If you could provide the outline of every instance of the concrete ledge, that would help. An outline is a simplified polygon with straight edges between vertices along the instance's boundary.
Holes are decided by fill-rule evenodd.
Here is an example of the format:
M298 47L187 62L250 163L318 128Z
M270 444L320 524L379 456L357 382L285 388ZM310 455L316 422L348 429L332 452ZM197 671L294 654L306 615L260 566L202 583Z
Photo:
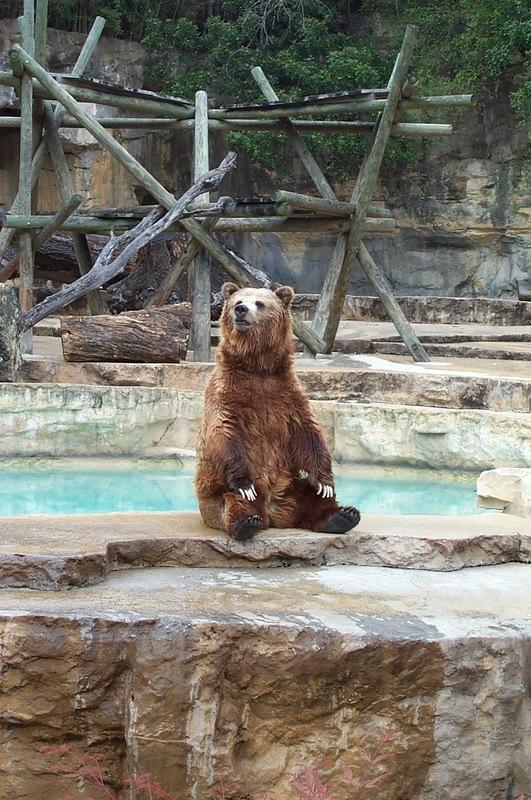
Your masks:
M453 571L465 567L493 565L509 562L529 561L531 546L531 521L500 514L459 517L365 515L356 531L344 536L334 536L290 529L266 531L250 542L240 543L204 526L197 512L161 512L50 517L2 518L2 542L0 546L0 587L20 587L49 590L60 590L101 582L110 571L139 567L214 567L233 568L341 565L375 566L440 571Z

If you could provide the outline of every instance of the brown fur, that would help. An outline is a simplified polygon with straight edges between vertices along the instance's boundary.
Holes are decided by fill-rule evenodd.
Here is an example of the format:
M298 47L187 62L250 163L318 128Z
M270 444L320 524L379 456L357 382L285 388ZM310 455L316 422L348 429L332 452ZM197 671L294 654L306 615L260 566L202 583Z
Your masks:
M215 368L205 392L205 412L199 439L196 485L202 517L208 526L228 531L234 538L247 539L262 527L294 527L325 530L336 517L339 507L334 497L324 498L317 495L317 484L333 484L331 456L293 369L293 340L289 307L294 293L290 287L282 287L275 292L265 289L239 289L235 284L225 284L223 288L225 303L221 318L221 339ZM252 501L243 498L239 491L254 485L258 497ZM355 509L349 509L353 528L360 518ZM308 479L299 478L300 469L308 473ZM238 313L245 312L245 320L238 319Z

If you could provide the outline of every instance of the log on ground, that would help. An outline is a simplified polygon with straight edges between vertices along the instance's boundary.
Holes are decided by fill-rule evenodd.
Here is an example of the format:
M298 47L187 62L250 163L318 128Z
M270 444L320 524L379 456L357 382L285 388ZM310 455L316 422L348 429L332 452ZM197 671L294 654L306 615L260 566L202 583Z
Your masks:
M125 362L148 363L178 363L186 357L189 335L189 324L190 312L175 305L155 309L127 312L117 315L99 315L87 317L61 317L61 335L64 359L70 362Z

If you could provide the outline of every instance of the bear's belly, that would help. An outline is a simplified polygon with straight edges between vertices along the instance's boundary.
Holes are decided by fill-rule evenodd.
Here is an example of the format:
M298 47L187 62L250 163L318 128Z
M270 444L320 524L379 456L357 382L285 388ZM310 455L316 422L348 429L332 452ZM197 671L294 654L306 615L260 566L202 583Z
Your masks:
M252 469L254 480L265 482L269 487L273 487L280 481L285 480L285 474L290 472L290 460L288 422L276 415L262 414L246 414L247 418L244 425L244 448Z

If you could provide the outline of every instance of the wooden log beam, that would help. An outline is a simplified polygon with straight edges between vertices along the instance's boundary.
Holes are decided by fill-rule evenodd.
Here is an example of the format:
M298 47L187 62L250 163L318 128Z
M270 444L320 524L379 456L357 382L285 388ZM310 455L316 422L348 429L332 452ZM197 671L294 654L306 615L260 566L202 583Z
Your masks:
M147 303L146 308L160 307L167 302L176 285L182 276L201 250L201 247L197 239L191 237L185 249L174 262L158 289L151 297ZM206 232L210 233L216 224L216 219L206 221L204 227Z
M95 49L105 25L105 19L101 17L96 17L84 45L74 66L71 74L75 76L81 76L87 67ZM39 173L47 151L47 146L43 140L40 143L33 156L31 170L32 168L31 183L32 187L34 187L38 178ZM0 261L12 239L13 232L4 228L0 232ZM59 125L66 110L60 105L55 108L54 117ZM17 210L19 197L18 192L12 205L11 211Z
M148 363L178 363L186 358L189 333L177 306L170 306L165 308L126 312L116 315L100 315L84 317L64 316L60 318L63 354L66 362L125 362Z
M69 200L64 207L57 212L51 219L49 224L40 230L33 242L33 255L37 252L42 245L46 241L61 228L65 221L71 216L81 203L82 199L80 195L74 194ZM7 265L0 269L0 283L5 281L12 277L17 269L19 261L19 256L15 255Z
M36 60L44 66L46 65L47 31L48 11L48 0L36 0L35 27L35 41L34 50Z
M63 146L60 139L59 130L50 101L45 101L43 110L44 116L44 123L46 132L45 141L48 147L54 166L60 195L63 200L74 193L74 184L67 164ZM72 241L81 276L86 275L92 268L92 261L88 244L85 233L72 233ZM88 293L88 303L91 314L103 314L108 311L106 302L98 289Z
M359 113L363 114L384 111L388 99L378 99L368 100L362 99L360 100L347 100L343 103L319 104L314 106L303 104L299 106L295 103L288 108L259 108L252 110L236 110L212 109L210 113L211 118L225 121L233 119L255 119L259 120L270 119L281 119L283 115L289 114L289 118L328 114ZM457 108L470 107L474 105L474 97L471 93L461 95L454 95L419 97L405 99L401 101L400 106L403 110L438 108Z
M416 39L416 27L409 25L406 29L401 49L397 57L389 83L389 92L385 107L377 124L371 146L364 159L351 200L356 209L353 215L342 263L335 260L327 275L314 317L314 328L325 341L328 349L332 348L338 327L352 269L359 252L363 254L359 262L387 308L395 325L403 337L407 348L415 360L428 361L428 356L394 299L384 276L361 243L361 235L365 218L376 184L386 145L399 104L402 90L407 77L407 71Z
M61 102L112 155L164 206L169 209L174 205L174 197L121 145L89 114L27 53L18 45L13 45L10 51L10 57L16 65L21 65L26 68ZM222 253L226 262L231 264L234 278L236 274L245 274L245 267L213 238L198 222L191 220L182 220L182 226L200 241L203 247L216 257ZM308 326L301 322L294 330L299 338L312 349L317 352L314 348L316 343L321 341Z
M104 128L129 129L160 129L193 130L194 120L175 120L162 118L134 117L97 117ZM292 125L298 132L333 133L351 133L363 135L371 135L374 126L374 122L333 120L292 120ZM249 130L285 132L285 126L281 120L245 120L237 119L224 121L209 119L208 124L209 130L218 131ZM449 136L453 131L453 126L449 124L399 122L393 125L391 131L391 136L412 137ZM0 127L19 127L18 117L0 117ZM66 116L60 127L71 128L81 127L79 122L70 116Z
M179 217L190 204L204 191L218 186L228 171L234 168L236 158L234 153L229 153L217 169L211 171L198 181L177 200L175 200L168 212L164 214L164 207L157 207L134 228L118 237L112 237L104 247L90 272L55 294L45 299L22 317L22 327L25 331L41 320L118 275L133 256L143 247L157 237Z
M311 217L299 216L288 218L280 216L276 217L250 217L224 218L220 216L216 223L216 232L221 233L247 232L326 233L348 232L350 224L344 217L338 216L334 217L316 216ZM104 219L83 214L69 218L61 228L72 233L118 233L132 229L138 221L137 217L122 217ZM33 215L27 216L7 215L5 223L10 229L29 230L41 229L51 221L52 215ZM362 229L364 233L382 233L391 232L396 229L396 221L386 216L385 218L366 218ZM165 236L182 231L189 217L178 221L167 229ZM203 210L199 209L193 212L194 218L202 224L208 219L202 216Z
M193 129L193 120L178 120L159 118L98 117L98 121L105 129L189 130ZM318 133L350 133L362 135L371 135L374 126L373 122L322 120L292 120L291 123L297 132ZM208 120L209 131L235 131L240 130L285 132L285 126L281 120L229 120L224 122L219 120ZM436 136L450 136L453 132L452 124L416 123L401 122L393 125L390 135L412 138ZM13 116L0 116L0 128L20 129L20 118ZM61 124L60 128L81 128L81 124L68 115Z
M280 190L275 193L274 198L278 203L287 203L291 208L305 210L320 214L325 214L329 216L351 216L355 210L355 206L351 203L325 199L321 197L311 196L284 190ZM384 207L374 204L369 204L367 212L368 216L383 218L387 216L388 212Z
M360 243L358 254L359 262L372 285L376 290L378 295L402 339L408 351L416 362L424 362L429 361L427 353L404 314L393 294L386 277L373 260L363 243Z
M211 313L210 309L211 293L210 255L201 249L194 258L192 274L192 321L191 348L193 352L193 360L197 362L205 362L210 361L211 351ZM194 154L194 181L200 178L209 170L208 107L208 100L207 93L203 91L197 91L195 97ZM209 195L205 194L198 197L195 204L198 208L209 203Z
M125 111L130 111L139 115L144 114L171 119L193 119L193 107L179 105L163 100L165 98L153 99L109 92L102 88L90 88L69 84L65 81L61 84L69 95L80 102L109 106L119 108ZM20 88L20 80L9 73L0 72L0 85L12 86L18 92ZM34 90L35 96L44 99L54 99L53 92L34 81ZM71 72L70 77L74 77Z

